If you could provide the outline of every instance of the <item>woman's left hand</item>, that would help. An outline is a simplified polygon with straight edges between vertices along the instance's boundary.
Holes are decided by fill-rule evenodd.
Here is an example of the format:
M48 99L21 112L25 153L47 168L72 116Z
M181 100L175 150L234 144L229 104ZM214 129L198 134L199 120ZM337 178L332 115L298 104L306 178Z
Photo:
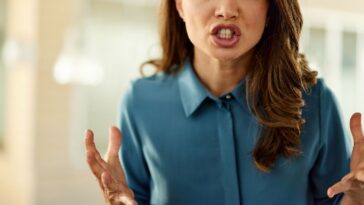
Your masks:
M350 122L350 127L352 135L354 140L354 145L350 165L350 173L345 176L337 183L329 188L327 191L328 196L331 198L337 194L344 193L344 196L341 202L342 205L364 205L364 136L361 124L361 113L356 113L351 116Z

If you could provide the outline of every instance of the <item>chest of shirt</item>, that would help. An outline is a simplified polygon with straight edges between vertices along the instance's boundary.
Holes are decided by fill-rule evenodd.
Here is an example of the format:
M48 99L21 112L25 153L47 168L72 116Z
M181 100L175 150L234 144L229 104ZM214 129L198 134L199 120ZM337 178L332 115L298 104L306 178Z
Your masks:
M159 114L145 115L138 123L144 155L155 182L170 192L179 192L180 188L186 189L199 190L213 189L209 193L217 193L223 189L225 177L231 173L235 173L240 191L251 192L257 194L269 191L273 185L288 192L293 190L291 185L300 179L307 181L309 172L316 157L319 140L318 129L312 129L315 124L315 120L310 120L309 129L304 129L302 133L302 155L296 158L286 159L280 156L277 161L274 169L270 174L263 173L255 168L252 156L252 151L259 137L260 127L253 116L236 103L231 101L230 108L220 107L212 103L206 103L190 117L186 117L182 109L170 107L163 110L163 106L157 110L151 110L147 112ZM169 193L168 197L174 194Z

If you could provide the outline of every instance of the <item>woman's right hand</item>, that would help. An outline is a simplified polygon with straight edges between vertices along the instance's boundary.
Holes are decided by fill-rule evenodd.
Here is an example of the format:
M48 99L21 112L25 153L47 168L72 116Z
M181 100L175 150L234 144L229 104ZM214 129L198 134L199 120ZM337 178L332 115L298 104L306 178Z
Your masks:
M120 130L115 127L111 127L109 133L109 139L108 148L104 158L104 160L100 155L95 145L93 138L93 133L91 130L87 130L85 134L85 141L86 149L87 161L93 173L97 179L104 196L105 202L108 205L138 205L134 198L134 193L127 185L124 172L120 163L119 157L118 153L121 145L122 138Z

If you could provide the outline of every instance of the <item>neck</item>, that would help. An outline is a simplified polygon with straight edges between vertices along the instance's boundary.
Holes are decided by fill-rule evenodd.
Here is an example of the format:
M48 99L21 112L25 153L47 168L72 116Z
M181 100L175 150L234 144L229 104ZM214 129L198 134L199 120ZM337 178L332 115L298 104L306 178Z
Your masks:
M250 60L250 55L245 56L240 58L241 59L223 61L199 54L195 52L193 63L194 69L197 75L200 80L205 86L214 96L219 97L229 92L235 88L241 81L241 80L245 78Z

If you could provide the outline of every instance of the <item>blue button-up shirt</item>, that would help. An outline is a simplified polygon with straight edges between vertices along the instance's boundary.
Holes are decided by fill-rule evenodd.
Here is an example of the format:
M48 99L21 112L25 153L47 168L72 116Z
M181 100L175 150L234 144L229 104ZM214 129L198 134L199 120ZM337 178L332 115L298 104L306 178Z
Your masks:
M186 61L182 71L175 75L160 74L135 80L121 103L120 125L123 136L121 151L121 157L128 185L132 189L139 204L204 205L279 205L338 204L340 196L330 200L326 194L327 188L341 179L349 170L351 142L345 133L336 102L332 93L321 80L304 95L306 105L303 110L303 115L306 121L301 136L301 144L302 156L286 159L280 155L271 173L263 173L255 168L252 158L252 151L259 137L261 127L251 112L246 101L244 80L234 89L219 98L212 95L197 78L190 62Z

